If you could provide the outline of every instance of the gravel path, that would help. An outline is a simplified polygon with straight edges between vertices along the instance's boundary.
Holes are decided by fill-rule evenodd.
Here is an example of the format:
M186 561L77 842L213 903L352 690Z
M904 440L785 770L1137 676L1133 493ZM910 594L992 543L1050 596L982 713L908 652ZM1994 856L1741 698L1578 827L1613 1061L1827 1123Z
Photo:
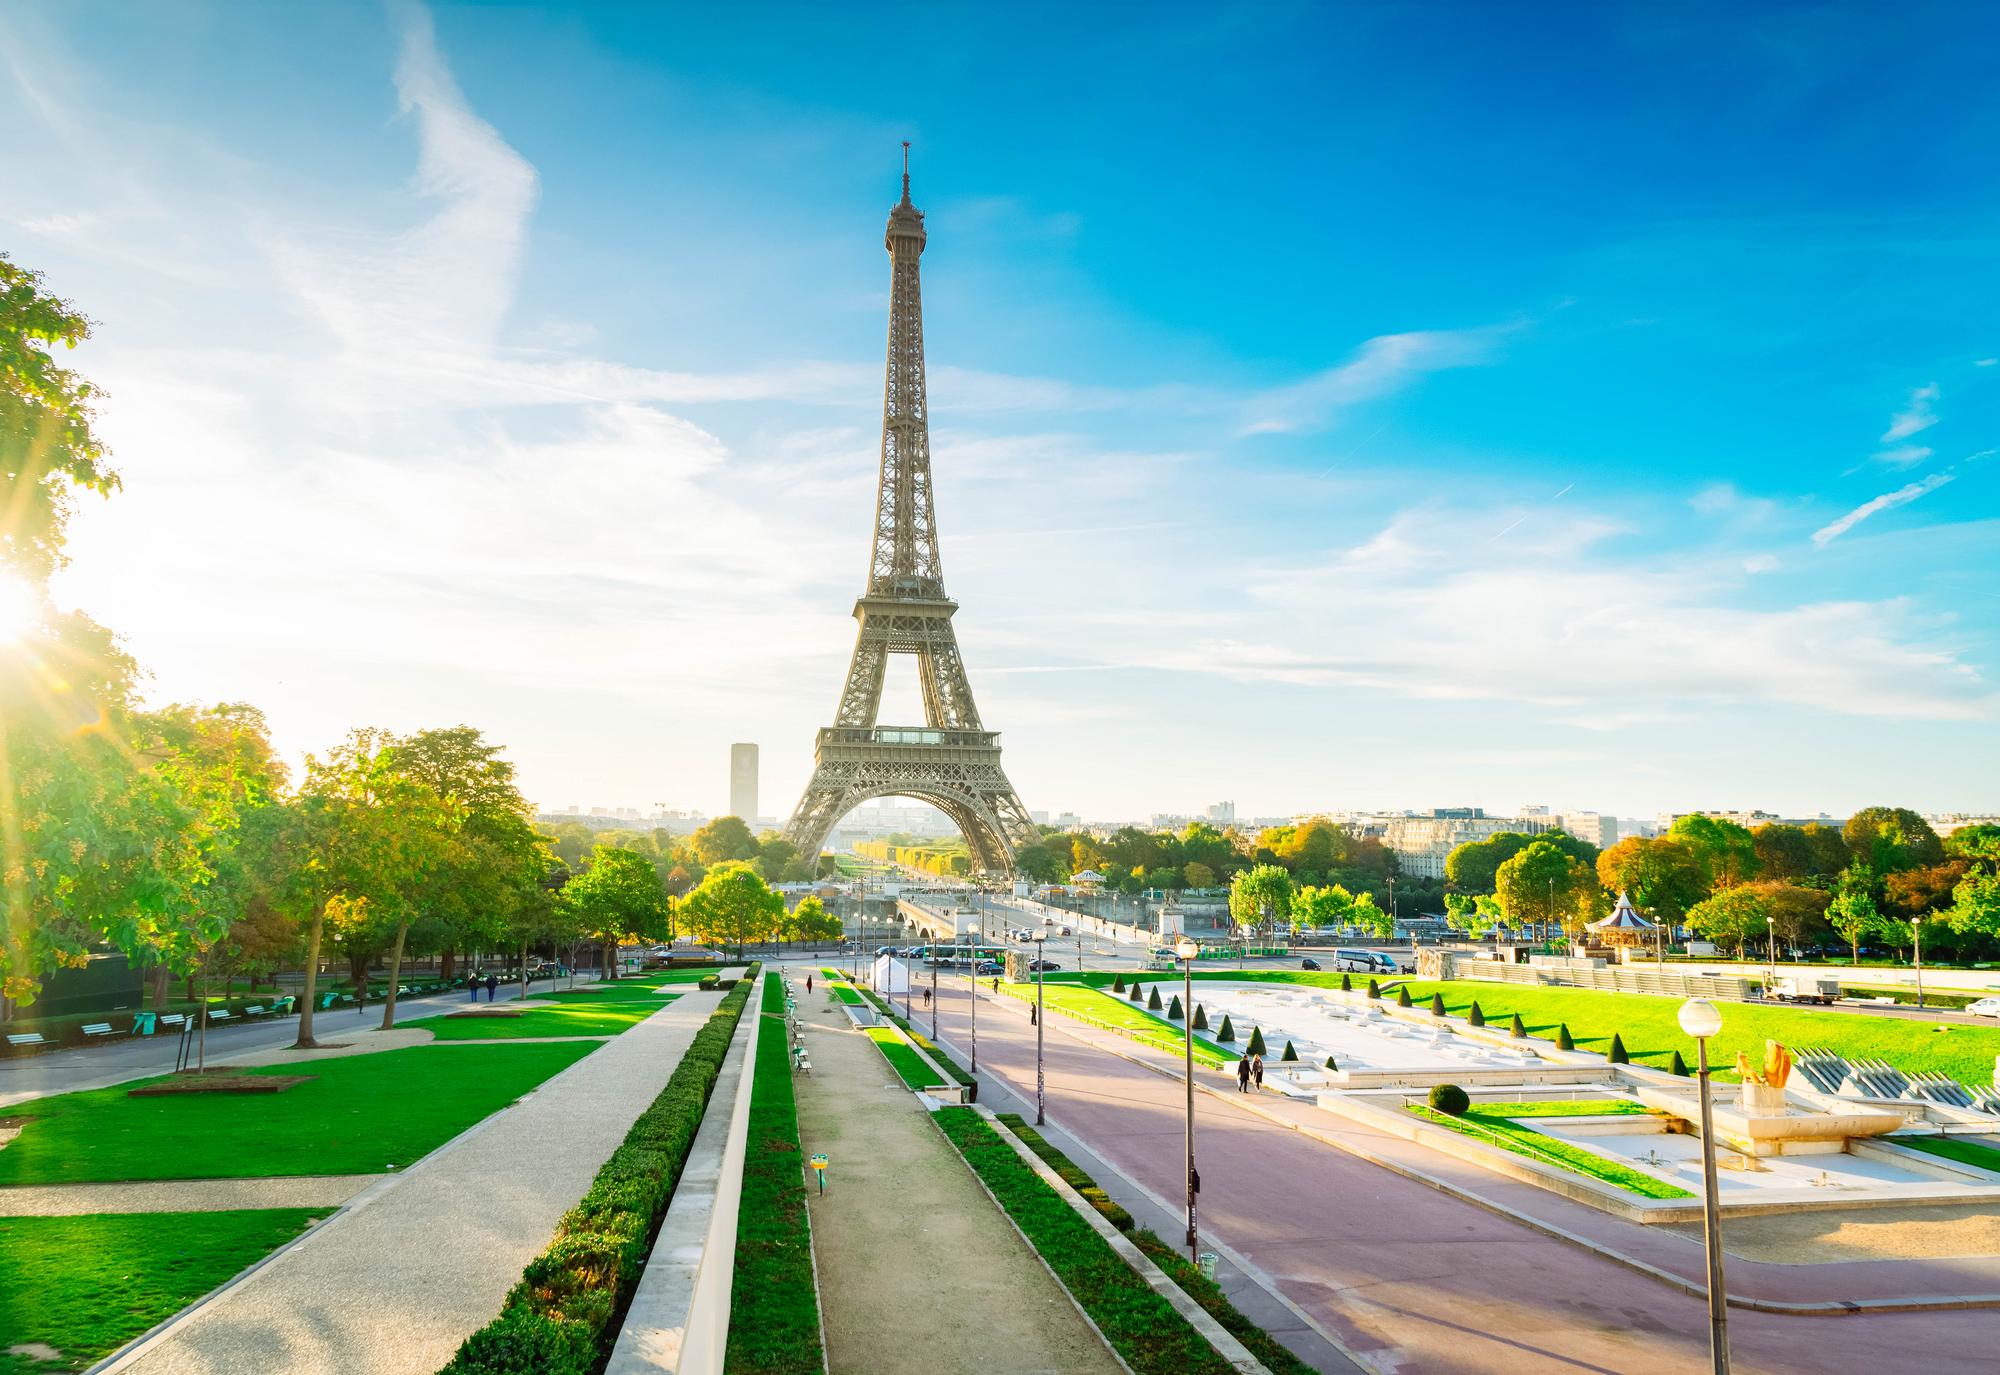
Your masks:
M107 1368L153 1375L355 1375L433 1375L466 1336L496 1315L505 1294L548 1241L559 1217L579 1200L596 1171L665 1084L693 1036L720 1002L721 993L690 992L416 1165L360 1195L346 1210Z
M389 1175L376 1174L177 1181L145 1181L0 1188L0 1216L75 1216L103 1213L180 1212L267 1208L336 1207Z
M1122 1369L1004 1216L871 1043L821 991L799 1000L813 1071L796 1080L802 1150L831 1157L827 1193L809 1196L831 1375L929 1375L942 1371L978 1371L985 1375L1115 1375Z

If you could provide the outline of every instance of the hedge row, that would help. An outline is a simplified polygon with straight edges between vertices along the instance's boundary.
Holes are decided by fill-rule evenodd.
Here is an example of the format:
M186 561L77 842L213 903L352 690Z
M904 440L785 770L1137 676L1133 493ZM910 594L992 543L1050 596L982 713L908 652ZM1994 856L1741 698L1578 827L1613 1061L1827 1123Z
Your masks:
M932 1087L941 1086L943 1082L931 1068L893 1029L885 1027L871 1027L866 1029L869 1037L890 1065L911 1089L920 1092Z
M664 1089L605 1163L579 1205L561 1218L550 1246L525 1269L523 1280L508 1293L498 1318L468 1338L440 1375L596 1375L607 1359L659 1225L670 1202L754 982L754 976L733 989L694 1038Z
M1153 1290L1121 1256L970 1107L947 1107L934 1114L934 1119L1117 1352L1138 1375L1233 1375L1233 1369L1166 1299Z
M1275 1375L1312 1375L1312 1369L1232 1304L1218 1285L1150 1230L1139 1229L1129 1213L1107 1197L1090 1176L1016 1114L997 1114L996 1118L1116 1226L1130 1235L1134 1243L1172 1280L1253 1353Z
M775 974L766 976L762 1005L763 1023L756 1054L737 1235L725 1375L818 1375L824 1364L792 1069L787 1044L783 979Z

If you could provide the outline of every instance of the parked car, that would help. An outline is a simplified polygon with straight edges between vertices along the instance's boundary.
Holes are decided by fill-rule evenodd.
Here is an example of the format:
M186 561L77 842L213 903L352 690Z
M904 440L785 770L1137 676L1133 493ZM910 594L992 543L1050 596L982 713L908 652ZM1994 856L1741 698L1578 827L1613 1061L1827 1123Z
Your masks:
M984 960L977 966L976 973L982 976L999 975L1002 971L1002 967L998 962L990 960Z
M1980 998L1966 1006L1965 1010L1968 1014L1976 1016L1984 1016L2000 1018L2000 996Z
M1063 967L1057 962L1041 959L1029 961L1028 967L1030 971L1054 971L1059 970Z
M1321 969L1319 962L1310 958L1302 958L1300 966L1301 970L1316 971Z
M1399 966L1394 957L1383 952L1351 949L1339 949L1334 952L1335 968L1343 972L1356 972L1372 974L1383 973L1394 974L1400 972Z
M1072 936L1074 933L1071 927L1067 926L1061 926L1057 935L1064 937Z

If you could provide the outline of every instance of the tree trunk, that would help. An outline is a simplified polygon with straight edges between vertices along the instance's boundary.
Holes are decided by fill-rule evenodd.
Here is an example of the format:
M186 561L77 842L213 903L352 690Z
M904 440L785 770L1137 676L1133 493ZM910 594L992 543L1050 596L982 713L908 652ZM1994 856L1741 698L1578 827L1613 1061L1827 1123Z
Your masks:
M392 949L388 984L384 1004L384 1012L381 1029L385 1031L393 1029L396 1009L400 971L409 922L405 921L398 926Z
M324 921L324 907L316 909L310 926L304 965L304 977L299 1006L299 1027L294 1049L310 1049L318 1047L313 1035L313 1018L317 968Z
M455 975L456 959L456 948L449 948L442 952L439 962L439 978L448 983Z
M165 965L155 967L151 978L152 986L151 994L153 1011L164 1012L167 1006L170 989L170 972Z
M521 948L521 978L520 982L521 990L520 999L525 1001L529 995L528 945L525 941Z
M201 1000L198 1006L199 1023L197 1033L197 1058L196 1073L205 1071L205 1038L208 1019L208 971L206 958L201 966Z

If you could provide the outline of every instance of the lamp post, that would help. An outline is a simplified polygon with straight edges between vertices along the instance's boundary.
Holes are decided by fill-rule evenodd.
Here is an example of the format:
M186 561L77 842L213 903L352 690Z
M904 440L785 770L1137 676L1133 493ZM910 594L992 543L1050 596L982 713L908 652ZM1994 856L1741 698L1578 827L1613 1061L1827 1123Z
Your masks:
M1922 978L1921 949L1921 930L1924 918L1922 913L1912 916L1913 946L1917 1000L1917 1008L1922 1011L1925 1006L1925 999Z
M970 1026L970 1066L972 1075L976 1078L977 1070L977 1037L976 1026L977 986L980 975L980 957L976 948L974 956L968 967L969 980L968 987Z
M1035 954L1037 998L1036 1007L1036 1126L1044 1125L1045 1120L1045 1081L1043 1057L1045 1010L1044 999L1043 960L1042 956L1047 935L1047 928L1035 930L1031 937Z
M1775 920L1773 915L1767 912L1766 916L1769 965L1767 987L1767 996L1770 989L1775 986L1777 980L1775 936Z
M1186 1169L1187 1242L1191 1261L1199 1264L1196 1222L1196 1208L1199 1183L1194 1154L1194 1088L1192 1075L1193 1009L1191 990L1191 969L1201 947L1184 933L1175 944L1174 953L1183 965L1184 989L1182 1004L1184 1035L1184 1064L1186 1103L1185 1133Z
M1698 1088L1704 1188L1703 1210L1713 1375L1729 1375L1729 1364L1726 1301L1719 1222L1717 1167L1713 1133L1707 1041L1721 1030L1722 1018L1718 1009L1708 999L1698 997L1687 1000L1677 1014L1681 1029L1696 1040L1698 1049Z

